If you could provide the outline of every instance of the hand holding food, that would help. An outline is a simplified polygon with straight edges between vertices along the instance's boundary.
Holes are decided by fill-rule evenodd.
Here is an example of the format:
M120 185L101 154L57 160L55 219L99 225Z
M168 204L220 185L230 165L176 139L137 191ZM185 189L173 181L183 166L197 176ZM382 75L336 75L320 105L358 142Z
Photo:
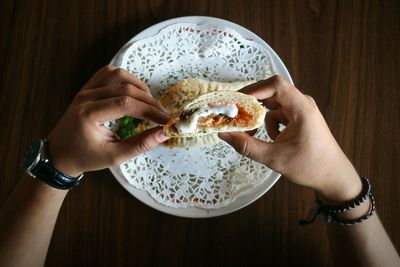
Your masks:
M48 138L49 142L49 153L55 167L66 174L74 176L86 171L102 169L116 164L149 150L168 139L162 132L161 127L148 130L125 140L118 139L112 131L103 126L104 122L117 119L126 115L145 120L153 121L159 124L165 124L169 117L160 103L152 97L148 87L138 79L124 70L110 66L106 66L97 72L76 96L66 112ZM131 126L133 121L128 121Z
M322 197L334 202L346 201L358 195L361 189L361 183L355 170L350 162L337 144L315 102L311 97L303 94L296 88L279 76L275 76L271 78L246 87L241 91L257 98L270 110L266 115L265 121L268 133L274 141L273 143L264 142L246 134L237 132L220 134L221 138L230 144L240 153L264 164L281 173L295 183L310 187L318 191ZM279 129L281 124L287 126L281 133Z

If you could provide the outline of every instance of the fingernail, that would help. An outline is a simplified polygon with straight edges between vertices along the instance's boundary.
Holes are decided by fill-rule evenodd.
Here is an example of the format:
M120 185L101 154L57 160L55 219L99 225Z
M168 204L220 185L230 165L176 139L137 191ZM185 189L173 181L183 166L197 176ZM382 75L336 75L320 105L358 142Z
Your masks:
M169 137L164 134L162 130L159 130L156 134L156 138L159 143L160 141L160 143L165 141L169 139Z
M165 119L165 122L169 121L170 117L171 116L167 113L163 112L161 112L163 119L164 121Z
M231 143L232 137L229 133L219 133L218 135L220 139L221 139L229 143L230 141Z
M160 103L160 108L164 113L168 114L168 110L161 104Z

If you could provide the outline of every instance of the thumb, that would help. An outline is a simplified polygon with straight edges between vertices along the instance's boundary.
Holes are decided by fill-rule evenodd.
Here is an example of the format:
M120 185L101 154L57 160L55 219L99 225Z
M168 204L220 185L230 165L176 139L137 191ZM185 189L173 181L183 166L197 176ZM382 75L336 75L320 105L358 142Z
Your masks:
M236 151L244 156L248 157L264 164L268 164L268 158L267 160L268 155L273 155L270 152L272 148L272 144L266 142L253 137L245 133L239 132L230 132L228 133L220 133L219 136L220 138L232 146Z
M118 148L117 149L119 154L118 157L122 157L126 159L136 156L149 151L154 148L161 143L165 141L170 138L163 134L163 127L157 127L145 131L128 139L122 141L117 144Z

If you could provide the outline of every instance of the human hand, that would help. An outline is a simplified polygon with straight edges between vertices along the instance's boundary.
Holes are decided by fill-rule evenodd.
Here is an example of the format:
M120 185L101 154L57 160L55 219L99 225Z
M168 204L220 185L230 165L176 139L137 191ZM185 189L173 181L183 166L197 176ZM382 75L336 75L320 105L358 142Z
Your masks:
M54 166L65 174L76 176L83 172L102 169L119 163L125 160L150 150L162 142L168 139L162 132L162 128L158 127L144 132L126 140L119 140L110 129L103 126L103 122L129 115L141 119L150 120L160 124L165 124L169 117L162 105L151 96L149 88L140 80L124 70L108 65L97 71L89 81L76 96L48 138L49 142L49 156Z
M261 101L269 110L266 115L265 121L268 134L274 141L270 143L257 139L245 133L236 132L219 134L220 138L224 140L231 145L240 153L266 165L276 171L281 173L294 183L313 188L319 193L322 199L332 203L347 201L356 197L361 191L361 183L357 173L354 168L337 143L330 131L314 100L309 96L303 94L280 76L276 76L249 86L240 91L252 95ZM283 124L287 127L280 133L278 124Z

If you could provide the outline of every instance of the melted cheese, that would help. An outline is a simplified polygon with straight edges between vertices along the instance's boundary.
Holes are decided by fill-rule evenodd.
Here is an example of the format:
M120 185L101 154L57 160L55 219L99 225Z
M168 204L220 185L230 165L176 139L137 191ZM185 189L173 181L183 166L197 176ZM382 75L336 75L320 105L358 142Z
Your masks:
M185 134L189 134L195 132L199 118L208 116L212 114L221 115L228 116L226 117L233 118L238 115L238 107L234 104L223 104L225 105L209 106L205 106L198 109L192 114L188 120L179 120L175 125L176 129L181 133Z

